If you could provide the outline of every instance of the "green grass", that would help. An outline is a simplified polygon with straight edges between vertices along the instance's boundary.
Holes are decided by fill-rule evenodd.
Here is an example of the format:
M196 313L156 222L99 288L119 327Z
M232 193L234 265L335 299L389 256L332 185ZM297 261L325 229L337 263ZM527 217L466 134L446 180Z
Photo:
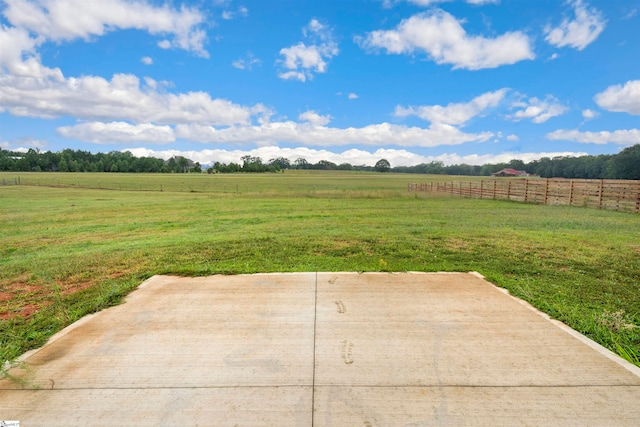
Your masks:
M450 178L446 177L345 172L289 171L283 174L257 175L215 175L21 174L19 186L0 186L0 311L7 319L0 321L0 361L13 359L26 350L43 344L50 335L86 314L117 303L143 280L155 274L197 275L305 271L478 271L495 283L640 366L640 215L579 208L530 205L502 201L478 200L407 193L406 183ZM17 179L18 174L0 174L0 182Z

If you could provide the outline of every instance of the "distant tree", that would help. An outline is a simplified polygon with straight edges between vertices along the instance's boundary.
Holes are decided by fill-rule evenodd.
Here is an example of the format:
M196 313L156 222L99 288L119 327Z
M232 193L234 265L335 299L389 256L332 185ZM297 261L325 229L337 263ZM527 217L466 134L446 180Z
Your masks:
M325 160L320 160L317 164L313 165L313 168L319 170L335 170L338 168L336 164L332 162Z
M379 172L386 172L390 170L391 166L388 160L384 159L379 159L381 160L378 160L374 167L375 170Z
M281 170L285 169L289 169L291 166L289 159L283 157L279 157L274 159L269 160L269 165L275 168Z
M620 153L616 155L611 159L609 168L610 170L610 175L615 179L640 180L640 144L636 144L636 145L623 149Z
M64 157L62 157L58 165L58 167L59 171L64 172L68 172L69 170L69 169L68 165Z
M184 157L178 155L177 162L179 168L179 172L184 173L190 172L189 171L190 164L189 160Z
M179 169L179 167L175 157L171 157L168 161L166 165L169 172L177 172Z
M294 163L295 164L297 169L309 169L311 165L308 162L305 158L299 158L295 160Z

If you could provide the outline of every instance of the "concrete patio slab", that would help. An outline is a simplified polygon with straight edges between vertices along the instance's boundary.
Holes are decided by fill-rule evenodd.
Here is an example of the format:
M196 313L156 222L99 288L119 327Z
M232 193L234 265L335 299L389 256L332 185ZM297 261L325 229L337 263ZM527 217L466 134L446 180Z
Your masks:
M234 425L323 426L364 425L639 425L640 417L640 370L594 343L493 286L478 275L463 273L291 273L191 278L153 276L128 297L126 303L85 318L56 335L44 347L24 355L21 364L10 371L14 379L0 380L0 420L20 420L22 425Z

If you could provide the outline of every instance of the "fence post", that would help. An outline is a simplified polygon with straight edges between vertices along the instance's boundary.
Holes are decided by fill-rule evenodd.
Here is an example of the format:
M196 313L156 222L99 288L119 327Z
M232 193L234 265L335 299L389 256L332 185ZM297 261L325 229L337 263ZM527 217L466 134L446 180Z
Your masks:
M640 181L638 184L637 196L636 198L635 213L640 213Z
M602 209L603 198L604 180L605 179L601 179L600 181L599 188L599 201L598 208L601 209Z
M543 202L546 206L548 203L548 194L549 182L549 178L546 178L545 189L544 196L544 200Z
M511 186L511 180L509 180L508 183L507 196L507 200L510 200L510 196L511 192L510 194Z
M525 179L524 197L524 202L527 203L528 199L528 179Z
M570 187L569 202L569 206L572 206L573 204L574 183L574 181L572 178L570 181Z

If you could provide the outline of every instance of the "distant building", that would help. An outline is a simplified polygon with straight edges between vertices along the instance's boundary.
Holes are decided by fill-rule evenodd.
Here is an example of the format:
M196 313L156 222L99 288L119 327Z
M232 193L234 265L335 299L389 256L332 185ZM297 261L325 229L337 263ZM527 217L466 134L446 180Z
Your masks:
M506 168L491 174L492 176L501 177L525 177L530 175L525 171L521 171L509 168Z

